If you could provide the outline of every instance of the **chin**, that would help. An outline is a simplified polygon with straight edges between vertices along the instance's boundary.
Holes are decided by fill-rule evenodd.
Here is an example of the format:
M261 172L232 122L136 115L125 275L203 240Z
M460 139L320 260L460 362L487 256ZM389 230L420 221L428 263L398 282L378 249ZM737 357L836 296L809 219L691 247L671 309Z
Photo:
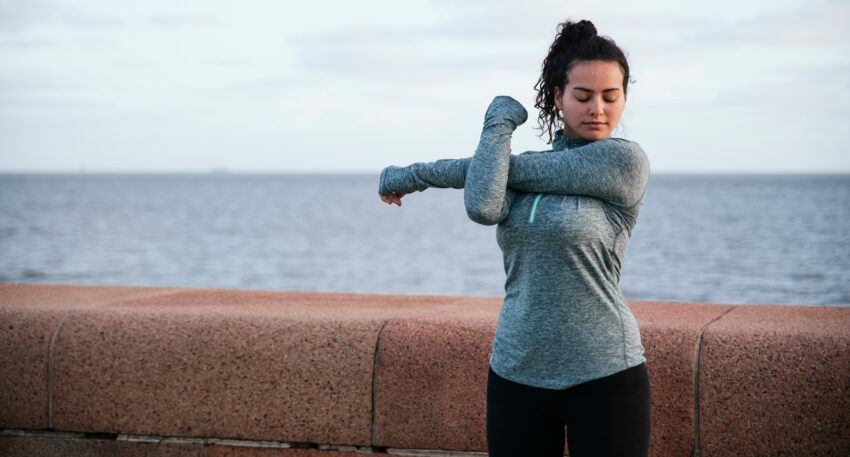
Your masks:
M610 131L590 131L582 135L585 139L592 140L598 140L607 137L610 133Z

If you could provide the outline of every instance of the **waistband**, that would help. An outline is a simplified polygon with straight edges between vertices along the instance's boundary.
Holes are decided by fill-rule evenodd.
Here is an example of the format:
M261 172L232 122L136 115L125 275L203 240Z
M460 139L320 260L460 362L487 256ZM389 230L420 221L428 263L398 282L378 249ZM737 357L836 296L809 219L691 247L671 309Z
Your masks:
M649 381L646 361L637 365L615 373L599 378L588 381L563 389L550 389L522 384L507 379L500 376L490 367L488 374L501 382L525 389L537 390L543 392L573 392L592 393L597 392L645 383Z

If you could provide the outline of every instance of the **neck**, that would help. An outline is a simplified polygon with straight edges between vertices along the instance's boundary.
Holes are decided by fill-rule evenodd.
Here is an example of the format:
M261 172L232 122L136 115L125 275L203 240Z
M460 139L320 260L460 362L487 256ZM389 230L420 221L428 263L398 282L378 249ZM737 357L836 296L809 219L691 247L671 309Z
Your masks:
M566 149L570 149L591 143L598 140L591 140L580 137L565 136L562 129L558 129L554 134L552 145L553 152Z

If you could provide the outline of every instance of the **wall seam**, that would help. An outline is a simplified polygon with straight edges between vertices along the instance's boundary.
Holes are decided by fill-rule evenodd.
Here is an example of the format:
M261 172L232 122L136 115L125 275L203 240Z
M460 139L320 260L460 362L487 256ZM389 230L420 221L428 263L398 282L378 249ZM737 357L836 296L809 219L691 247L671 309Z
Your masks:
M375 446L375 434L376 396L377 362L381 338L383 331L389 321L390 320L385 320L381 325L377 335L373 357L372 378L371 401L370 439L370 445Z
M701 359L703 334L708 327L736 308L738 305L734 305L709 322L704 325L700 330L697 337L694 359L694 374L693 378L694 394L694 444L693 457L701 457L700 442L699 438L700 434L700 419L699 398L700 394L699 371Z
M47 407L48 417L48 429L54 429L53 408L54 374L54 367L55 363L54 358L54 352L59 333L65 321L72 312L73 311L68 311L62 318L51 336L48 352L47 365L47 377L48 403Z

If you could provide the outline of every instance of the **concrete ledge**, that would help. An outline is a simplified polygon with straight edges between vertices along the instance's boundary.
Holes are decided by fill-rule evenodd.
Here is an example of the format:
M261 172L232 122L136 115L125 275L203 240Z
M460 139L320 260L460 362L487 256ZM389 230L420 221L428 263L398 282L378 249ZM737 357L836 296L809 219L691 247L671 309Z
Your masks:
M834 455L850 456L850 322L847 308L805 307L791 307L772 305L748 305L737 307L707 329L703 337L699 371L700 384L699 439L704 454L714 456L762 455Z
M331 456L383 454L432 455L482 455L486 450L485 412L487 364L502 298L245 291L238 290L0 284L0 446L1 455L232 455ZM652 388L652 456L850 455L850 308L767 305L734 305L636 301L629 304L640 323ZM128 441L120 436L149 437Z
M489 356L498 318L500 300L488 299L468 299L455 304L455 309L444 314L393 320L387 323L382 333L376 360L375 393L375 429L374 442L397 448L421 448L478 451L486 450L486 390Z
M698 362L697 353L702 334L707 327L733 309L733 305L704 304L677 302L644 302L629 303L641 329L641 337L644 347L651 387L652 415L651 455L666 456L691 456L696 446L696 393L698 389L697 368Z
M113 287L44 286L0 284L0 347L4 348L0 356L0 411L0 427L12 426L31 429L42 429L50 427L51 409L48 396L50 377L50 349L62 320L72 310L90 309L133 298L152 297L169 293L178 289Z

